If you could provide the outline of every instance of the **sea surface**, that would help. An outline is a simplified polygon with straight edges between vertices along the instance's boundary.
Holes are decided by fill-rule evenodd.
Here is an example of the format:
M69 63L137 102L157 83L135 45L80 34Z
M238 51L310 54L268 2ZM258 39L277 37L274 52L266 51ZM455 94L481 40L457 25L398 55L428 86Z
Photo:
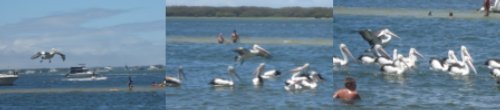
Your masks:
M54 68L52 71L48 68L34 69L18 69L19 73L19 77L12 86L0 86L0 109L5 110L30 110L35 109L60 110L86 110L90 109L95 110L124 109L140 110L151 109L165 109L165 94L162 88L155 88L151 87L152 81L161 82L165 74L164 69L148 70L148 66L133 66L127 71L122 67L115 67L111 70L104 70L103 67L92 67L91 70L97 69L99 76L94 78L65 78L65 75L69 72L69 68ZM134 87L130 91L128 88L128 77L132 78ZM5 72L10 70L1 70Z
M186 77L181 87L169 87L165 89L166 95L166 108L171 109L299 109L444 109L496 109L500 107L500 87L490 75L489 71L484 65L484 61L489 58L500 58L500 53L497 49L500 45L499 29L500 21L493 19L428 18L416 17L399 17L352 15L337 15L334 22L330 19L292 18L191 18L167 17L166 34L167 38L166 51L166 69L167 75L176 75L178 66L183 66ZM407 55L409 48L414 47L425 56L418 60L418 67L402 75L390 75L381 73L378 66L358 64L351 59L348 68L333 68L332 63L332 56L341 56L338 46L341 42L346 44L355 57L362 55L369 47L368 43L356 32L362 29L378 30L382 28L388 28L401 37L401 39L394 39L385 49L391 53L393 48L397 48L400 53ZM465 76L454 76L444 72L430 71L428 62L431 57L445 57L448 50L459 51L461 45L466 46L474 59L474 64L479 73ZM254 58L234 67L241 78L234 87L227 88L213 87L207 84L210 80L216 77L228 77L226 70L229 65L235 65L234 58L236 54L231 50L240 47L250 48L255 42L265 48L273 54L272 59ZM285 91L283 82L291 76L289 70L309 62L312 70L316 70L326 78L315 90ZM358 91L363 99L353 104L348 104L332 99L332 94L337 90L343 87L343 81L346 76L354 77L358 84ZM265 80L263 87L255 87L251 84L252 74L259 63L266 63L266 70L277 69L283 72L282 76L272 80ZM216 44L216 35L222 32L227 40L233 30L237 30L241 38L241 43L233 44ZM447 0L431 2L443 2L431 8L438 8L448 2L466 1L458 3L468 6L471 0ZM422 9L421 5L398 2L394 2ZM295 40L312 43L303 43L285 42L289 40ZM323 41L327 40L332 43L314 43L318 40ZM392 0L377 0L387 2Z

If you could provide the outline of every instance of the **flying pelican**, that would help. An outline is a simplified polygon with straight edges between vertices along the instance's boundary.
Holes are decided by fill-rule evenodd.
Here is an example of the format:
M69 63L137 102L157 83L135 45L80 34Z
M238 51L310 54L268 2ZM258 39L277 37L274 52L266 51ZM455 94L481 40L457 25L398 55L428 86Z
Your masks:
M184 67L180 66L178 67L177 78L176 77L168 76L165 77L164 82L165 86L180 86L182 84L181 79L182 81L185 77L183 70L183 68Z
M235 57L235 60L241 64L247 59L248 59L254 56L260 56L264 58L269 58L271 57L271 53L265 49L260 46L256 44L254 44L252 49L248 49L241 47L237 47L239 48L232 50L237 53L238 53L238 56Z
M228 73L231 77L229 78L232 80L228 80L220 78L215 78L213 79L208 83L214 86L233 86L234 84L233 77L236 77L239 82L240 78L237 74L233 66L228 66L228 70L227 68Z
M273 70L269 70L265 72L261 75L262 78L267 79L279 76L281 75L281 71L274 69Z
M500 68L500 59L488 59L487 61L486 59L485 66L486 64L489 69Z
M263 70L265 66L265 63L260 63L258 67L256 69L254 73L254 78L252 80L254 86L259 86L263 85L263 78L259 75L261 75Z
M448 71L450 74L457 75L468 75L470 73L470 69L472 69L473 72L477 74L477 72L473 64L472 63L471 59L468 57L464 57L466 58L463 58L461 63L459 63L451 64L448 69ZM466 65L463 65L464 64Z
M58 49L52 48L50 52L42 51L40 51L34 54L31 58L32 60L41 57L40 63L44 60L49 60L49 63L51 63L51 60L56 54L61 56L62 60L65 61L65 55L57 50Z
M404 57L403 60L409 67L410 68L415 68L416 62L418 59L418 57L423 58L423 56L414 48L410 48L408 55L408 57Z
M370 29L364 30L359 31L359 33L363 38L364 40L368 42L370 46L375 46L373 45L379 44L383 46L385 46L389 43L392 38L392 37L401 38L394 33L392 32L387 28L384 28L379 31L375 32L371 32L371 30Z
M346 66L348 62L348 60L347 56L348 56L354 59L354 58L351 53L347 47L344 43L341 43L339 47L340 50L342 55L342 58L334 56L332 59L333 65L336 66Z

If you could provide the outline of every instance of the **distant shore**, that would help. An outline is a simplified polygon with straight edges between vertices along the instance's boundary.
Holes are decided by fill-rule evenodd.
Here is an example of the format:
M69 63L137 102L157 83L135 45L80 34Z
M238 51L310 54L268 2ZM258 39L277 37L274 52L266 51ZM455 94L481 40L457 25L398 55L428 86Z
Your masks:
M302 17L325 18L329 18L333 15L332 12L332 8L324 7L286 7L280 8L258 7L252 6L230 7L221 7L199 6L166 6L166 17L171 16L194 17Z

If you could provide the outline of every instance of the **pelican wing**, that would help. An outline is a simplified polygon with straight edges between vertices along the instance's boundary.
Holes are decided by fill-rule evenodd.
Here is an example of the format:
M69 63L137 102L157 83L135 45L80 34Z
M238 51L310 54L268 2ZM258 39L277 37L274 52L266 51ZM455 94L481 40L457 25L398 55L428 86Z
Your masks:
M42 54L42 52L36 52L31 58L31 59L35 59L40 57Z
M60 55L63 61L65 61L66 58L64 54L60 52L56 51L56 52L53 53L59 55Z
M372 30L366 29L364 30L359 31L359 33L363 38L364 40L368 42L370 46L372 46L376 44L381 44L381 40L370 31Z
M260 45L255 45L254 44L253 49L258 50L257 56L261 56L267 58L271 57L271 53L265 49L259 46Z
M244 55L249 53L249 50L245 48L241 47L234 49L233 51L237 53L239 54L237 55Z

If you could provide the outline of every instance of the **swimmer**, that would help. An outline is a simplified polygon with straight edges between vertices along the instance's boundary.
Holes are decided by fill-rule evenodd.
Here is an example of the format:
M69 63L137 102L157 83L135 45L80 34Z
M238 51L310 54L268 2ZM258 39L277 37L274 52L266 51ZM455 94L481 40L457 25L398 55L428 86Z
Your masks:
M130 77L129 75L128 80L129 78L128 85L130 91L133 87L133 82L131 76Z
M344 82L345 86L345 88L343 88L337 91L333 96L334 99L341 99L343 101L353 101L359 99L361 99L359 95L356 90L356 83L354 79L355 78L347 77Z
M233 42L233 43L237 43L239 40L239 36L237 32L235 31L237 30L233 30L231 37Z
M223 44L224 42L224 38L222 33L219 33L217 37L217 40L218 44Z

